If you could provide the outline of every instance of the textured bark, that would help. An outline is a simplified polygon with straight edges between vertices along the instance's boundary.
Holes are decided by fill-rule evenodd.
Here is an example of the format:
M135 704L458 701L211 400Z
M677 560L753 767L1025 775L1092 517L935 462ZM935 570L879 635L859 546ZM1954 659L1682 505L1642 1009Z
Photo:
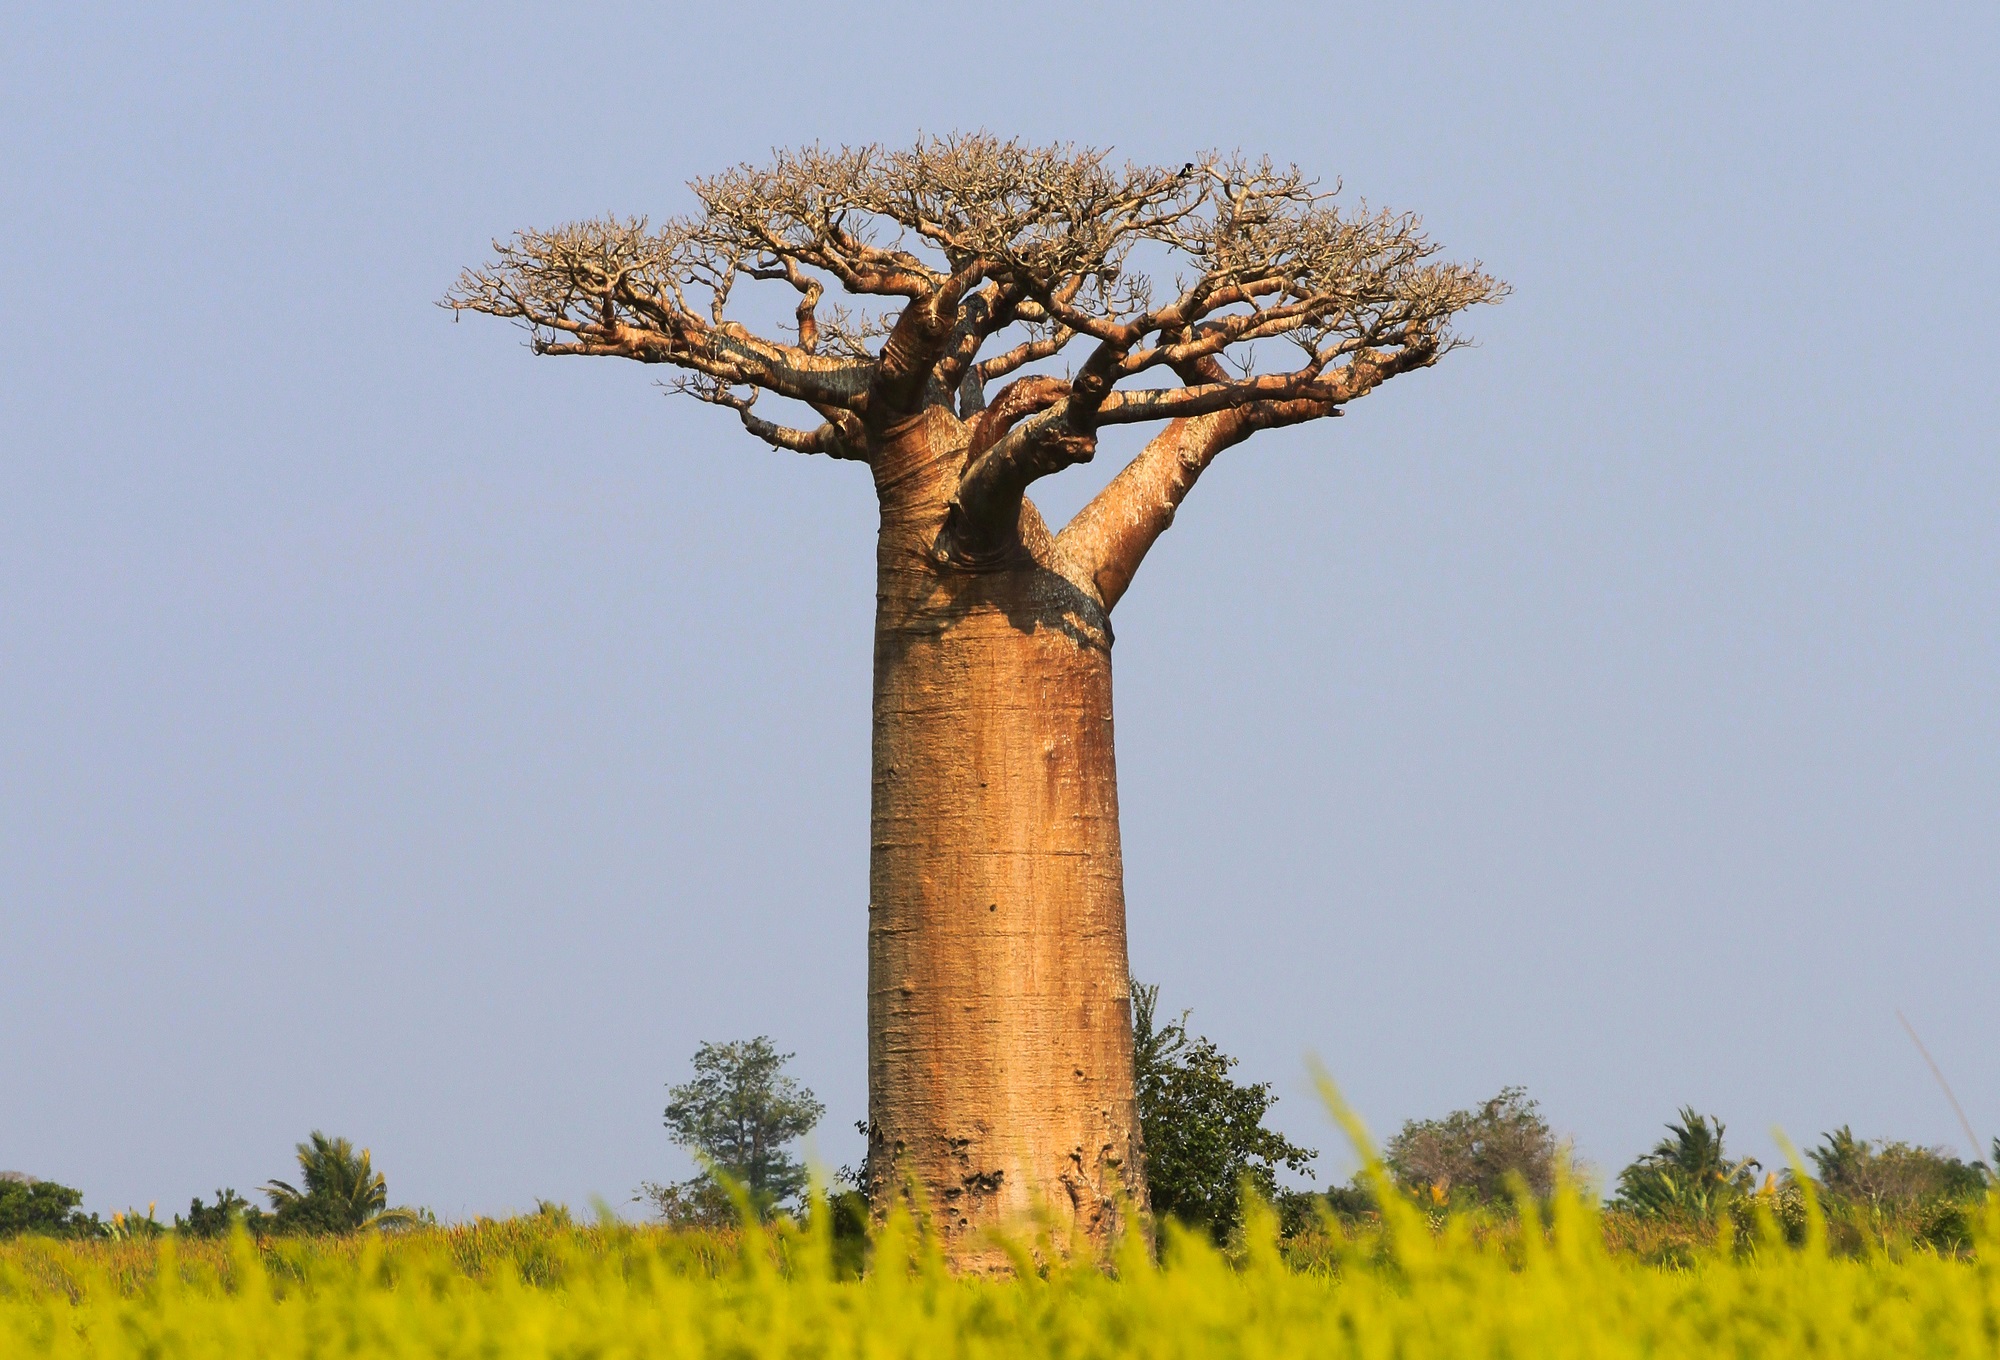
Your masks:
M1129 986L1112 723L1110 631L1102 604L1051 568L1052 542L1030 503L1023 506L1014 544L973 570L943 561L935 550L966 439L959 423L935 407L876 461L882 493L875 659L869 983L870 1177L877 1207L912 1186L961 1266L1002 1263L981 1229L1018 1225L1043 1211L1072 1250L1101 1251L1120 1225L1120 1198L1145 1203L1136 1160Z

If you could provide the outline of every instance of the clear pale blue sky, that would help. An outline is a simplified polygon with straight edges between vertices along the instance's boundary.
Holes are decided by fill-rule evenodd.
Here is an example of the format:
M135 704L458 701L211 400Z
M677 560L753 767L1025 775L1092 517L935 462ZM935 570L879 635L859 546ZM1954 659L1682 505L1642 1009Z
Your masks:
M605 1195L684 1170L658 1118L697 1041L770 1032L830 1106L821 1153L853 1161L864 1100L863 951L873 508L865 474L755 446L725 414L663 398L636 366L533 360L499 322L457 324L430 304L496 234L582 215L679 211L687 178L784 145L984 128L1173 162L1211 145L1272 153L1426 218L1438 239L1513 281L1513 300L1472 320L1482 345L1366 400L1345 421L1258 439L1208 476L1118 612L1119 736L1134 966L1282 1096L1279 1124L1349 1166L1302 1073L1318 1052L1380 1132L1523 1082L1599 1166L1615 1170L1690 1101L1767 1155L1772 1125L1962 1144L1952 1114L1893 1016L1908 1012L1986 1137L2000 1133L2000 569L1995 235L2000 226L2000 21L1993 6L1436 8L1027 5L811 7L720 7L13 7L0 31L0 1164L77 1184L100 1211L266 1181L315 1126L372 1145L396 1197L455 1215ZM1043 497L1055 514L1077 506L1105 465Z

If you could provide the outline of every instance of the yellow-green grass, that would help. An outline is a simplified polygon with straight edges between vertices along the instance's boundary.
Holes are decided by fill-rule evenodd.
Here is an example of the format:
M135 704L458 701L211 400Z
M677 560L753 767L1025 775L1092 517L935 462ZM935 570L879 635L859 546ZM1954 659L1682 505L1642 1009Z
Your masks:
M1670 1268L1606 1248L1605 1225L1580 1197L1563 1197L1548 1222L1500 1232L1459 1217L1437 1230L1414 1210L1391 1203L1384 1223L1325 1230L1281 1252L1269 1215L1255 1215L1243 1247L1230 1255L1176 1235L1156 1265L1134 1239L1108 1272L1085 1266L1039 1269L1030 1243L1012 1280L954 1278L901 1223L878 1237L867 1276L847 1279L825 1227L736 1234L688 1234L530 1219L340 1240L85 1243L19 1241L0 1248L0 1354L106 1357L557 1356L1354 1356L1359 1357L2000 1356L2000 1274L1982 1245L2000 1240L2000 1205L1988 1203L1971 1251L1951 1256L1916 1248L1835 1257L1815 1230L1803 1247L1788 1246L1773 1225L1755 1243L1702 1246Z
M873 1241L865 1274L851 1242L836 1240L823 1204L807 1225L713 1233L572 1224L553 1215L349 1238L0 1243L0 1356L255 1357L704 1357L1299 1356L1425 1360L1429 1357L1969 1357L2000 1358L2000 1193L1972 1207L1950 1251L1849 1222L1831 1234L1805 1182L1787 1240L1775 1195L1758 1196L1711 1228L1604 1215L1584 1196L1562 1188L1544 1220L1531 1202L1514 1218L1427 1214L1393 1191L1359 1124L1327 1083L1327 1101L1362 1153L1382 1215L1360 1225L1329 1220L1282 1243L1271 1211L1252 1204L1241 1241L1227 1253L1172 1230L1156 1255L1133 1233L1109 1263L1065 1262L1045 1241L1016 1243L1011 1278L956 1277L907 1218L895 1217Z

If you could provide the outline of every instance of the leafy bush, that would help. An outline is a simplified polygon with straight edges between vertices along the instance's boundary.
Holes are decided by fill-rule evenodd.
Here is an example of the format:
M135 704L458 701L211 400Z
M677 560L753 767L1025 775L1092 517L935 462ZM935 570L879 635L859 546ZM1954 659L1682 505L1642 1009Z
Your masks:
M1136 1092L1146 1179L1154 1213L1207 1232L1215 1242L1225 1241L1238 1224L1245 1188L1267 1201L1277 1194L1276 1172L1279 1166L1304 1171L1317 1154L1264 1127L1263 1119L1276 1100L1267 1083L1241 1084L1229 1075L1238 1062L1205 1037L1189 1036L1186 1011L1178 1021L1161 1024L1157 1016L1158 987L1134 983Z
M1620 1172L1617 1204L1640 1214L1674 1215L1707 1222L1726 1211L1735 1201L1755 1190L1758 1161L1748 1158L1730 1162L1724 1149L1724 1124L1684 1106L1677 1122L1667 1124L1668 1136Z
M80 1191L54 1182L12 1172L0 1174L0 1238L27 1234L57 1237L87 1237L99 1235L104 1229L97 1216L84 1214L79 1207L83 1197Z
M173 1228L178 1235L195 1238L217 1238L227 1236L234 1226L242 1224L254 1231L267 1226L268 1217L252 1206L231 1187L216 1190L214 1205L206 1205L199 1196L193 1197L187 1217L175 1216Z
M1963 1161L1941 1148L1916 1146L1898 1141L1873 1141L1856 1138L1848 1126L1823 1136L1823 1142L1809 1153L1825 1196L1879 1212L1907 1211L1940 1200L1963 1200L1977 1197L1986 1189L1987 1177L1983 1166Z
M711 1174L703 1173L685 1181L669 1183L642 1181L636 1198L648 1204L662 1223L670 1227L682 1229L724 1229L732 1227L739 1221L739 1211L736 1203L724 1185Z
M156 1216L156 1205L150 1203L143 1215L134 1209L114 1213L104 1227L104 1236L115 1241L146 1241L164 1236L169 1230L167 1225L161 1223Z
M1518 1177L1537 1200L1545 1200L1553 1192L1561 1149L1555 1135L1524 1087L1508 1086L1475 1110L1457 1110L1441 1119L1407 1121L1384 1148L1384 1162L1400 1188L1445 1204L1508 1205L1514 1200L1513 1178Z

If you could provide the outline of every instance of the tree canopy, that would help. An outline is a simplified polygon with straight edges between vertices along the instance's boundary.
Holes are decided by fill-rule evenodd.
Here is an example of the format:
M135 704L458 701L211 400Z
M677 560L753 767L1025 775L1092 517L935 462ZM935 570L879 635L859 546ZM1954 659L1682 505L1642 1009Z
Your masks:
M191 1199L187 1216L176 1215L173 1224L175 1232L197 1238L224 1237L239 1223L248 1228L261 1229L269 1226L269 1216L261 1213L231 1187L216 1189L214 1204L205 1204L199 1195Z
M1414 215L1335 206L1335 195L1292 165L1209 152L1178 166L1113 164L1107 152L1067 145L1041 146L980 134L923 139L910 149L808 147L691 182L700 210L654 223L643 217L584 220L496 242L490 263L464 272L443 305L519 321L541 355L609 355L678 369L677 389L736 412L747 430L776 448L867 461L916 414L945 409L970 426L940 555L975 564L1010 535L1031 481L1092 458L1101 428L1135 422L1188 421L1175 437L1127 470L1173 505L1212 453L1260 429L1328 416L1397 373L1430 365L1461 342L1450 322L1463 309L1500 299L1507 289L1477 265L1443 262ZM1113 533L1101 521L1130 499L1131 486L1071 527L1108 607L1160 526L1147 521ZM791 400L806 418L795 425L769 419L754 408L762 395ZM792 314L757 300L758 284L778 290Z
M96 1215L84 1213L80 1208L83 1195L76 1189L22 1173L0 1173L0 1238L24 1234L67 1237L97 1235L103 1228Z
M1546 1199L1552 1192L1562 1151L1552 1130L1523 1086L1508 1086L1473 1110L1456 1110L1441 1119L1408 1120L1384 1148L1384 1162L1399 1186L1431 1197L1438 1202L1462 1201L1478 1204L1505 1204L1513 1198L1516 1176L1537 1199Z

